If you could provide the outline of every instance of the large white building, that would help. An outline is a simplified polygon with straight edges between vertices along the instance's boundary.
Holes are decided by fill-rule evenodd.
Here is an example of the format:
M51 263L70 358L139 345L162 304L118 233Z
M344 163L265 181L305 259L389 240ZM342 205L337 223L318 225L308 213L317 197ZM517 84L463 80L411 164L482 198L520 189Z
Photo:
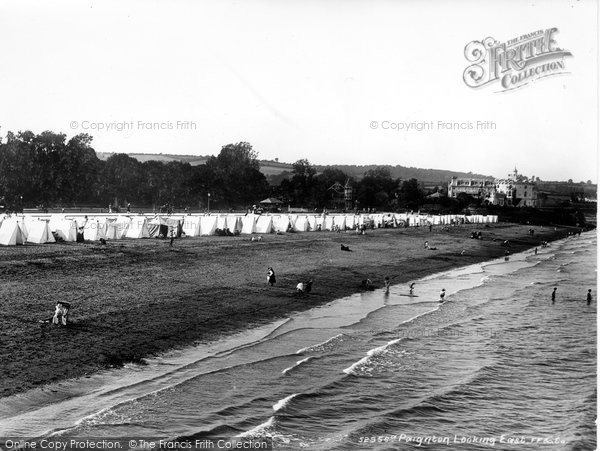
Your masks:
M534 182L519 174L516 167L511 175L510 173L506 179L497 179L493 180L485 179L469 179L453 177L448 186L448 196L456 198L461 193L465 193L476 198L484 200L491 204L495 205L521 207L538 207L537 190Z
M495 180L475 178L462 178L452 177L451 181L448 184L448 196L451 197L456 198L458 194L463 193L467 194L476 198L483 198L490 189L493 189Z

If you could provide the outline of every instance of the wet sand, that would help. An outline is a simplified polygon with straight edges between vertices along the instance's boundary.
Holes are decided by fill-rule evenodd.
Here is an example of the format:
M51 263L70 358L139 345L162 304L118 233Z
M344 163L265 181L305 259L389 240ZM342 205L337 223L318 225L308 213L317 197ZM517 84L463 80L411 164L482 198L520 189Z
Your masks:
M7 396L52 382L85 375L128 362L142 362L145 357L175 348L213 340L226 334L287 317L291 312L304 310L359 291L362 279L370 278L376 287L382 287L384 278L391 277L393 284L404 283L436 272L504 256L503 240L509 240L512 254L538 245L543 240L550 241L566 236L569 228L534 227L535 235L528 235L531 226L504 224L447 227L396 229L371 230L364 236L353 233L313 232L263 236L263 241L251 241L250 236L182 238L170 248L168 240L149 239L112 241L104 246L96 243L33 245L0 248L0 396ZM72 302L71 325L62 328L42 321L50 320L58 300ZM296 283L314 279L313 291L308 295L295 294ZM272 287L267 285L267 269L270 265L275 269L277 283ZM483 240L470 239L471 231L482 231ZM428 250L423 247L426 240L438 250ZM340 244L348 245L350 252L340 251Z

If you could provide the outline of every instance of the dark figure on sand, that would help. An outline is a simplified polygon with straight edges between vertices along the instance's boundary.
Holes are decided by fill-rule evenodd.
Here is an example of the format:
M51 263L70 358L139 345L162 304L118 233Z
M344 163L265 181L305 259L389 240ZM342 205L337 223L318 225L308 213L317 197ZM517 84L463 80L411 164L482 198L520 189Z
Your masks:
M390 285L390 279L389 277L385 277L384 281L384 285L385 285L386 292L389 291Z
M271 285L269 286L273 286L276 281L275 275L274 271L272 267L269 267L268 269L267 278L267 282Z
M588 289L587 296L587 305L590 305L592 301L592 292L591 294L592 290L590 289Z
M445 299L446 292L445 288L443 288L440 293L440 299L439 301L440 303L444 302L444 297Z
M371 280L369 279L363 279L361 282L361 287L362 289L371 291L374 290L374 286Z
M409 295L413 296L413 292L415 284L414 282L409 285Z
M551 297L552 303L554 303L556 298L556 294L557 288L555 287L552 292Z
M310 293L312 289L313 280L309 280L307 283L299 282L296 288L297 289L297 293Z

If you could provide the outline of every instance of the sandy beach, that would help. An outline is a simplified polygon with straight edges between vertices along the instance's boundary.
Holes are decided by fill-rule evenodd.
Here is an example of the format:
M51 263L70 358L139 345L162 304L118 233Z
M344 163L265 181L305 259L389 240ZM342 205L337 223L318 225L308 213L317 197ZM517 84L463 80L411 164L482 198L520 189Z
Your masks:
M183 238L170 247L168 241L154 239L113 241L104 246L97 244L75 244L31 245L0 248L0 278L3 288L0 300L0 373L0 396L8 396L52 382L82 376L128 362L143 362L143 358L171 349L211 340L229 333L285 317L292 312L304 310L359 291L362 280L368 278L379 288L387 275L397 285L451 268L504 256L503 240L509 240L512 254L567 235L568 228L536 227L533 237L527 225L494 224L434 228L386 229L372 230L366 234L322 232L264 236L262 241L251 241L250 236L228 237ZM42 321L50 319L58 300L72 303L71 324L67 327L57 327ZM303 296L295 294L296 283L314 279L313 293ZM273 288L266 284L268 266L274 267L277 281ZM469 239L472 231L482 231L482 240ZM341 252L340 244L346 244L352 252ZM424 249L426 240L437 250Z

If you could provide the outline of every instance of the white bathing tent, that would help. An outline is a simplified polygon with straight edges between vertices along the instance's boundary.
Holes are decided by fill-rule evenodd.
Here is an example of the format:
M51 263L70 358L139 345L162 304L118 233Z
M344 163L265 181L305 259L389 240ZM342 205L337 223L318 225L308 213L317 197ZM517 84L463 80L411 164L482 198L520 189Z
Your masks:
M200 236L200 229L201 221L199 216L187 215L189 216L185 216L183 226L183 231L185 235L191 237Z
M67 242L71 242L76 241L77 237L77 223L71 219L67 219L63 217L58 217L57 215L53 215L49 222L49 226L52 232L56 233L58 237Z
M200 232L202 236L209 236L214 235L217 227L217 217L208 215L206 216L200 216Z
M242 216L229 216L228 219L228 226L229 230L233 233L237 233L235 232L241 233L242 227Z
M229 218L225 215L219 215L217 218L216 225L216 229L225 230L229 228L228 219Z
M271 216L259 216L257 220L255 225L255 229L256 233L264 233L266 234L271 233L273 224Z
M353 215L346 215L345 220L345 225L347 229L351 229L351 230L355 228L356 221L356 217Z
M85 240L96 241L100 240L102 238L106 238L106 227L107 225L106 218L94 218L85 222L83 231Z
M323 216L317 216L315 219L315 229L313 230L325 230L324 226L325 220Z
M308 220L306 216L297 216L293 224L293 230L297 232L303 232L308 230Z
M146 217L142 216L135 216L128 222L128 226L124 236L127 238L150 238L150 235Z
M28 229L29 233L25 241L31 243L39 244L48 243L54 243L55 241L54 237L50 229L47 221L41 220L29 221Z
M20 224L13 218L6 218L0 226L0 245L15 245L24 243L24 239Z
M344 230L346 229L346 217L342 215L337 215L333 217L333 225L339 227L339 229L343 231Z
M276 232L283 233L287 232L288 229L290 225L289 215L281 215L279 216L274 217L273 222L273 228Z
M257 218L257 215L253 214L249 214L243 217L242 218L242 228L241 233L246 234L250 234L255 233L255 226Z
M106 239L120 239L125 237L130 222L130 218L126 216L120 216L116 218L108 218L107 222L106 233Z

